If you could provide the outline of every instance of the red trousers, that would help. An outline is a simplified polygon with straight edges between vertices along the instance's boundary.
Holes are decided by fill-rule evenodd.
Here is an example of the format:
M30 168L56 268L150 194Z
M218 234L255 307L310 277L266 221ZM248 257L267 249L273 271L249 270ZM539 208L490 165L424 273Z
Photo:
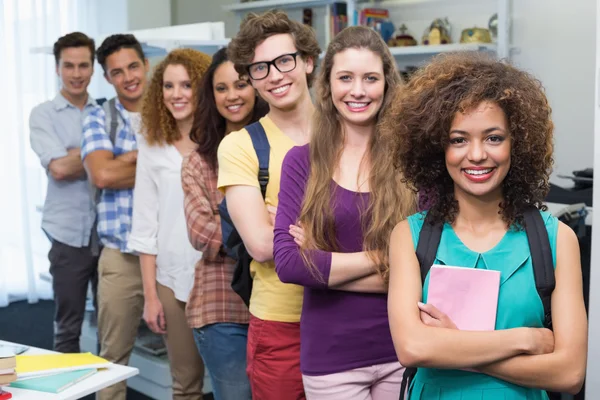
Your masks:
M253 400L305 400L305 396L300 368L300 324L262 320L251 315L248 333L247 352L247 372L250 382Z

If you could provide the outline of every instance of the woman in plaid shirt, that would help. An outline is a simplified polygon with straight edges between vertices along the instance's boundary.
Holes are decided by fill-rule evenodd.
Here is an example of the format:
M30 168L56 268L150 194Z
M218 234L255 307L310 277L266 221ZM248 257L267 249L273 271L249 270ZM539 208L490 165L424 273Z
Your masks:
M240 129L264 116L268 110L266 103L258 98L250 83L236 72L233 65L227 58L226 49L222 49L213 56L212 63L204 76L193 126L190 137L199 147L184 160L182 168L182 180L185 202L185 212L190 243L204 254L196 266L194 283L186 308L187 322L193 329L197 346L211 377L214 400L238 400L251 399L251 391L246 372L246 348L249 313L243 301L231 288L235 261L224 254L218 206L224 197L217 187L218 168L217 161L217 149L222 139L229 133Z

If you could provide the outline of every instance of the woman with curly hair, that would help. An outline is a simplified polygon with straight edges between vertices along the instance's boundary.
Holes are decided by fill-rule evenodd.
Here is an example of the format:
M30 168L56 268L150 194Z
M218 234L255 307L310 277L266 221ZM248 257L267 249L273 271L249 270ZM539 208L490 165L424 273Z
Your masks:
M573 231L546 211L543 201L548 191L553 148L553 126L550 107L540 83L530 75L510 65L479 54L456 54L438 57L414 75L405 89L397 95L382 129L395 136L395 161L414 190L431 193L428 211L411 216L396 226L391 236L389 301L390 325L399 360L404 365L418 368L410 389L410 399L548 399L546 391L578 393L582 385L586 366L587 327L583 296L578 241ZM419 264L415 251L426 213L433 223L443 223L441 239L434 264L501 271L495 331L460 331L448 317L430 304L426 305L429 279L422 284ZM527 235L524 229L524 212L532 208L538 209L548 233L555 269L556 287L552 294L552 331L544 327L544 310L536 287Z
M301 369L307 399L368 399L381 400L398 399L404 369L397 360L389 330L386 301L388 260L387 249L389 236L395 224L415 211L415 196L401 181L400 175L394 171L388 141L377 127L378 121L390 108L394 93L401 82L393 57L377 32L366 27L350 27L339 33L328 46L317 81L316 108L310 145L292 148L284 159L281 176L281 187L274 231L274 256L276 270L281 281L305 286L301 324Z
M184 199L180 176L183 159L196 149L196 144L190 139L190 135L201 81L212 60L207 54L191 49L178 49L171 52L156 67L142 105L142 137L138 137L138 156L134 194L132 225L129 246L140 254L144 294L144 320L153 332L164 335L168 353L173 383L173 399L202 399L204 368L202 360L196 351L192 331L186 323L185 308L194 280L194 267L201 254L191 246L188 240L183 205Z
M231 286L236 262L222 250L222 235L218 207L224 196L217 188L218 167L217 152L220 143L226 135L260 119L268 112L268 105L258 96L246 77L240 77L224 48L215 53L211 64L204 75L190 137L199 147L183 161L181 181L183 186L185 205L184 209L187 223L189 241L198 251L202 251L202 259L196 263L194 284L186 308L187 322L192 327L197 347L209 371L215 400L249 400L252 396L246 369L246 355L249 312L241 297L236 294Z

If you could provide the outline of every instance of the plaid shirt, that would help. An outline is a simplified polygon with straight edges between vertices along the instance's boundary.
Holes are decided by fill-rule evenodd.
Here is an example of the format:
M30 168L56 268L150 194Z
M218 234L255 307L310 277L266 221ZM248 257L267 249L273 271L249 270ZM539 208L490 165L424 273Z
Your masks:
M98 225L97 229L100 240L104 246L118 249L124 253L133 253L127 246L128 237L131 230L133 199L133 188L128 189L102 189L99 203L97 207ZM82 159L92 152L99 150L107 150L113 152L116 157L130 151L137 150L137 142L128 113L117 99L116 106L118 113L119 123L114 145L111 141L105 126L105 110L99 106L95 106L88 114L83 123L83 134L81 146L81 155Z
M193 152L184 160L182 168L182 184L184 192L184 207L190 241L194 248L204 253L201 259L196 265L194 284L186 306L186 313L188 325L193 328L200 328L209 324L226 322L247 324L249 320L249 312L242 300L231 288L231 283L236 262L221 251L222 243L221 225L218 210L218 205L224 197L217 188L217 171L213 171L197 152Z

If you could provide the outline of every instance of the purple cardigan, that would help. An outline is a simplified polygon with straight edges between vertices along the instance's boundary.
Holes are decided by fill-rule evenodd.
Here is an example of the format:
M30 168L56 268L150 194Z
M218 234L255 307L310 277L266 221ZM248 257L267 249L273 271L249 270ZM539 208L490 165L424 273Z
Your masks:
M274 231L274 256L277 273L282 282L298 284L305 286L301 323L301 370L303 374L316 376L336 373L358 368L397 361L388 322L387 305L387 295L347 292L328 289L327 284L331 266L331 252L316 250L310 254L323 278L323 282L315 278L303 261L298 247L289 233L289 225L296 223L300 213L309 171L309 149L307 145L291 149L286 155L282 167L278 207ZM334 209L336 241L341 252L361 252L363 245L363 235L359 210L365 207L369 199L369 193L356 193L340 187L332 181L332 205Z

